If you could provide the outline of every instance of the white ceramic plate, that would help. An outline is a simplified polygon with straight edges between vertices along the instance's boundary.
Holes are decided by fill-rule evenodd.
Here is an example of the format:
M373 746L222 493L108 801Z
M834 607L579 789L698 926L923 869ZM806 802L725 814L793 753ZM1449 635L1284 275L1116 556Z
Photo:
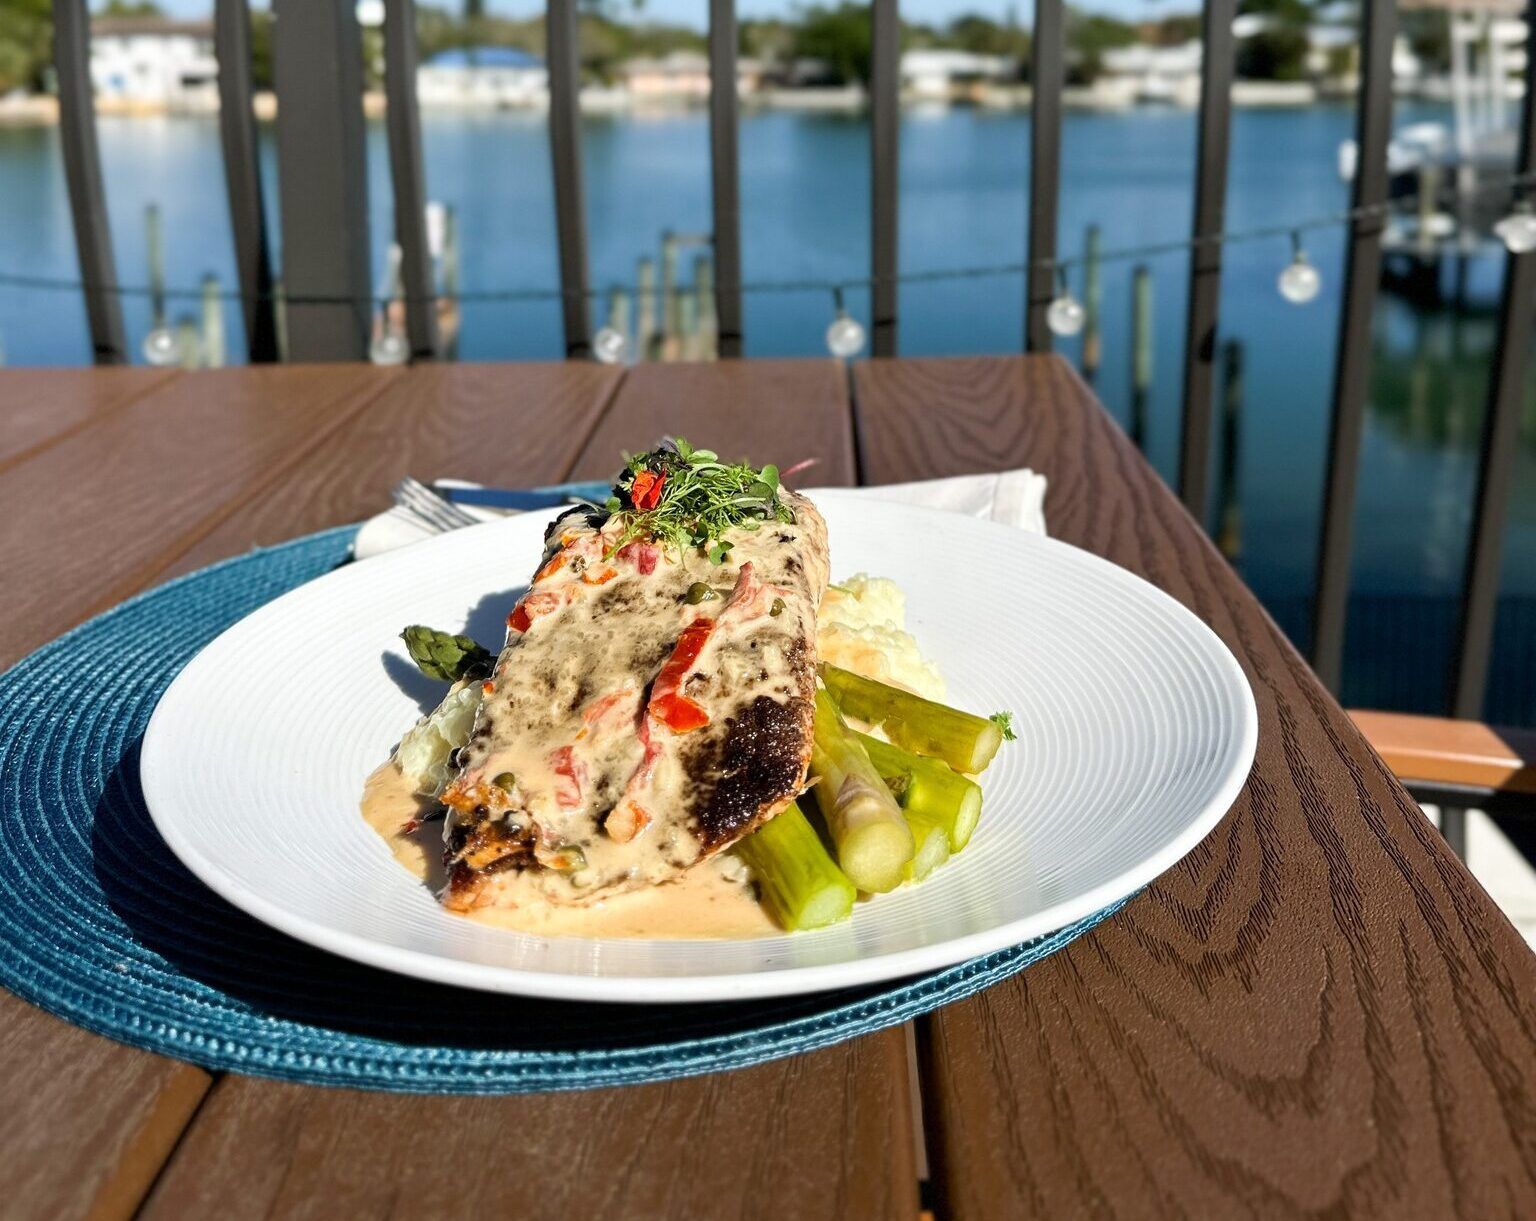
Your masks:
M862 570L896 579L907 594L910 629L947 677L951 702L974 711L1013 710L1018 734L985 775L982 825L965 851L923 883L861 904L852 920L829 930L754 940L608 940L535 936L480 925L446 914L359 817L362 784L434 692L408 663L397 633L412 622L469 629L483 642L498 643L507 608L536 562L547 514L530 514L456 532L332 572L258 610L213 641L170 686L152 717L142 753L142 785L156 825L177 855L213 890L260 920L318 947L383 968L466 987L558 998L616 1001L692 1001L789 994L910 976L1049 933L1139 889L1188 853L1228 810L1249 770L1257 738L1253 696L1235 659L1201 622L1153 586L1086 552L1002 525L838 492L812 493L830 523L834 579Z

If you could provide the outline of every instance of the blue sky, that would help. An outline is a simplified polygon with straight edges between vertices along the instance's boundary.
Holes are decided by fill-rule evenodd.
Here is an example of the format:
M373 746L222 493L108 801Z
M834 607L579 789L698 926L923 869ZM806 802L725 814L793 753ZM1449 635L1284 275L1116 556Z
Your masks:
M904 0L901 11L906 19L939 25L964 12L979 12L1001 20L1008 10L1007 0ZM1152 18L1172 13L1199 10L1198 0L1082 0L1078 7L1088 11L1106 13L1132 20ZM707 14L706 0L644 0L643 16L648 19L703 27ZM738 14L743 17L784 15L797 6L789 0L738 0ZM158 0L164 10L176 16L205 16L212 10L209 0ZM525 17L542 9L537 0L488 0L487 8L492 12ZM1033 5L1024 0L1017 7L1027 22ZM262 0L255 0L256 7L266 7ZM455 0L446 0L449 7L457 7Z

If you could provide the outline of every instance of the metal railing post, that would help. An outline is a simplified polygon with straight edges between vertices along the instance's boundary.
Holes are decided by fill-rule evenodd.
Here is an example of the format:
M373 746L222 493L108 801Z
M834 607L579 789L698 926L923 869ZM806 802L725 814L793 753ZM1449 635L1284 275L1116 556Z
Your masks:
M1397 25L1395 0L1364 0L1361 6L1361 81L1356 123L1356 162L1350 208L1379 210L1355 218L1350 225L1339 330L1311 643L1312 664L1323 684L1336 693L1341 683L1359 453L1371 360L1371 326L1380 273L1381 236L1386 221L1381 209L1388 195L1386 152L1390 136L1392 101L1392 51Z
M250 17L247 0L216 0L214 14L215 53L218 63L219 125L238 284L249 360L254 363L275 361L279 358L270 248L262 200L261 175L252 100L253 93Z
M386 118L393 192L395 237L401 251L401 278L404 291L407 339L414 359L433 358L438 354L439 344L433 261L426 228L426 206L420 122L416 88L417 67L416 12L414 0L387 0L384 27Z
M1062 112L1061 97L1064 78L1064 16L1062 0L1036 0L1031 62L1030 172L1025 319L1025 350L1032 352L1049 352L1053 344L1045 316L1057 286L1051 265L1056 255Z
M875 357L896 355L898 347L898 208L900 92L900 21L897 0L871 0L871 279L871 352Z
M372 319L372 299L360 31L351 0L274 0L273 45L282 231L282 263L290 359L298 361L366 360Z
M120 300L116 293L117 279L112 240L106 209L89 66L90 17L85 0L53 0L53 56L57 80L61 143L94 363L104 365L126 363L128 350Z
M577 0L547 0L547 58L550 98L549 131L552 156L565 346L568 358L587 357L591 352L591 327L588 305L588 264L584 193L580 146L580 77Z
M738 131L739 103L737 72L737 26L734 0L709 0L710 124L713 247L715 256L714 303L717 331L716 351L721 358L740 357L743 343Z
M1454 716L1481 718L1492 649L1507 508L1519 435L1531 336L1536 320L1536 252L1507 254L1499 322L1482 431L1473 521L1463 578L1451 703ZM1528 18L1526 80L1516 172L1522 178L1536 171L1536 21ZM1522 185L1516 190L1525 195L1529 189Z
M1236 14L1236 0L1205 0L1202 19L1202 61L1194 212L1184 362L1184 394L1179 489L1186 507L1203 528L1207 520L1214 375L1223 250L1216 238L1223 231L1227 180L1232 83L1235 64L1232 24Z

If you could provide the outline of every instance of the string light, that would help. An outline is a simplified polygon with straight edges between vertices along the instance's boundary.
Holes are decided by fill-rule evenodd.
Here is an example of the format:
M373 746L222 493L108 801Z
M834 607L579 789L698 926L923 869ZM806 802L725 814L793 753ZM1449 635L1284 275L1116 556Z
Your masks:
M629 343L625 334L612 326L604 326L597 331L593 339L592 348L594 357L601 363L610 364L626 363L628 357Z
M1516 201L1511 211L1493 225L1493 231L1511 253L1521 254L1536 250L1536 215L1529 201L1523 198Z
M370 361L377 365L397 365L405 363L409 356L409 346L404 337L391 328L377 333L370 343L369 354Z
M1414 213L1418 201L1413 195L1396 200L1357 207L1296 222L1104 250L1097 255L1100 263L1139 261L1149 257L1330 228L1354 222ZM834 290L849 286L869 287L885 283L918 284L968 280L986 277L1021 276L1039 268L1061 272L1086 262L1084 255L981 266L925 269L885 277L843 277L836 281L809 278L723 283L718 288L739 293L796 293ZM618 285L612 289L518 288L462 291L456 287L417 298L402 292L393 297L401 304L450 300L460 303L495 303L561 301L574 295L590 300L615 289L635 296L640 290L637 284ZM144 285L86 284L79 280L0 271L0 287L109 294L124 297L147 297L158 294L165 299L204 300L205 294L201 288L159 289ZM1516 229L1521 250L1536 249L1536 216L1531 216L1530 205L1522 200L1492 230L1515 250L1508 233ZM232 289L219 292L220 299L270 301L280 298L289 305L355 303L355 296L323 294L245 293ZM1536 170L1480 184L1465 194L1474 196L1536 185Z
M1056 335L1066 337L1077 335L1084 327L1086 320L1086 311L1072 294L1067 280L1066 267L1058 267L1058 294L1049 304L1046 315L1047 326Z
M825 338L828 349L833 356L842 359L851 359L863 350L866 340L865 328L848 314L844 306L842 286L834 286L832 290L835 315L826 332Z
M178 364L181 358L180 346L176 335L172 329L163 325L157 325L146 334L142 343L142 351L147 364L159 367L168 367Z
M1309 260L1302 245L1300 231L1292 233L1293 252L1291 261L1278 276L1278 290L1283 298L1293 304L1305 304L1317 297L1321 287L1321 276Z

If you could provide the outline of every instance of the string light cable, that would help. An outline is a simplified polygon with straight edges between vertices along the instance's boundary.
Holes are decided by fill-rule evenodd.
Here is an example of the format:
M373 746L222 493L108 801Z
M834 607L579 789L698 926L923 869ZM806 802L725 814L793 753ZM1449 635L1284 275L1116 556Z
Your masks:
M576 297L590 301L617 293L639 294L637 285L611 284L599 289L527 288L464 290L416 298L402 291L397 259L391 261L385 295L361 299L350 295L286 293L246 294L234 289L176 288L137 284L96 284L81 280L0 271L0 288L97 293L162 302L174 300L269 301L284 305L367 305L381 323L371 356L393 364L408 358L408 345L389 319L389 307L451 300L460 304L557 302ZM1071 292L1068 274L1088 263L1087 255L899 272L893 275L774 279L717 284L718 290L752 295L831 292L834 315L825 335L830 352L846 360L863 349L865 328L847 312L843 302L844 291L892 283L910 285L1024 276L1037 269L1055 272L1058 292L1047 308L1047 324L1054 333L1068 337L1082 331L1087 312ZM1289 237L1293 254L1276 281L1281 296L1295 305L1315 299L1323 280L1302 246L1303 233L1416 214L1418 194L1342 210L1299 221L1101 250L1095 257L1099 263L1124 262L1241 243ZM1471 188L1462 197L1498 190L1511 192L1511 210L1492 226L1492 233L1515 255L1536 251L1536 214L1529 195L1536 173L1527 171ZM594 356L607 363L620 363L631 358L629 339L614 327L602 327L594 337Z

